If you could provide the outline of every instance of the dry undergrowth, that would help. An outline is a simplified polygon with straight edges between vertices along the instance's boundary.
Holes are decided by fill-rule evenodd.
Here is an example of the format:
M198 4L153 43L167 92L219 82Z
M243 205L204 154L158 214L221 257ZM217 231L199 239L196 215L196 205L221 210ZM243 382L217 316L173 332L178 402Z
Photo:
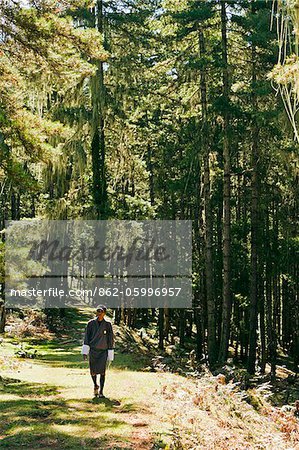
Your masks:
M208 373L199 380L187 379L180 383L164 384L158 394L163 402L163 407L165 414L170 415L173 428L173 438L169 448L175 450L249 450L253 449L278 450L299 450L299 420L290 412L283 412L280 408L274 407L254 389L247 394L240 390L236 384L231 382L226 385L224 376L213 377ZM251 395L258 404L258 410L248 402Z
M12 336L17 338L32 337L36 339L49 339L53 337L53 333L49 331L45 323L45 316L42 312L35 310L30 309L26 313L25 318L20 318L15 315L9 315L7 320L6 331L8 336Z

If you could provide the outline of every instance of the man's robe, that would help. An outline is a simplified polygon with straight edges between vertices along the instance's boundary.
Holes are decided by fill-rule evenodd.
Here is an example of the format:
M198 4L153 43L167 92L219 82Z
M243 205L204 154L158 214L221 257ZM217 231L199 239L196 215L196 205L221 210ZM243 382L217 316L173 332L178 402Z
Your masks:
M104 319L100 321L96 318L88 322L85 332L84 341L82 352L84 354L89 354L89 361L90 371L92 375L105 373L108 353L108 350L112 350L114 347L114 338L112 326L110 322L108 322Z

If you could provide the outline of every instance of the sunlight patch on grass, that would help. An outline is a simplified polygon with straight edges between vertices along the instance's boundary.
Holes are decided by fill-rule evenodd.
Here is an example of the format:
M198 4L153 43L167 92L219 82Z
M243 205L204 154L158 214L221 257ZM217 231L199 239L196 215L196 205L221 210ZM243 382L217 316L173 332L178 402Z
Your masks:
M17 434L26 432L29 433L33 431L33 427L29 426L17 426L10 430L9 434L12 435L17 435Z
M70 424L53 424L52 427L53 430L58 432L61 433L70 434L74 436L86 436L86 431L84 430L82 430L82 426L79 424L80 425Z

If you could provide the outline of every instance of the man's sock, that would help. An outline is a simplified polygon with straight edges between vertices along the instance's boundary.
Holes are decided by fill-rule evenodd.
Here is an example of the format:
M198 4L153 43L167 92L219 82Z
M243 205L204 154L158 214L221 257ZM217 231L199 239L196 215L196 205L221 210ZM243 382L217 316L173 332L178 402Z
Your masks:
M91 375L93 382L94 382L94 386L97 387L97 375Z
M101 373L100 380L100 393L103 394L103 390L105 381L105 373L104 375L102 374Z

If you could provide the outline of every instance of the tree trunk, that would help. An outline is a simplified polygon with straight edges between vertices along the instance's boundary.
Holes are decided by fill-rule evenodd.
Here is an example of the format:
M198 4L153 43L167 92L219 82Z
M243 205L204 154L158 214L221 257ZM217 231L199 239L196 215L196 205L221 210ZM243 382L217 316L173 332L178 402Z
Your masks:
M202 322L201 311L200 307L195 307L194 310L194 318L196 329L196 350L197 360L200 362L203 356L203 346L202 327Z
M0 304L0 334L3 334L5 330L6 318L6 309L4 303Z
M250 286L250 310L249 333L249 344L248 367L248 371L251 375L255 373L257 338L257 326L258 312L257 308L258 302L257 294L258 278L258 225L258 200L259 191L258 187L259 183L258 176L258 154L259 132L258 122L256 116L258 108L256 90L257 73L256 62L256 48L254 44L252 44L251 57L252 55L252 137L251 160L251 166L252 170L251 179L251 263ZM252 7L254 13L254 4Z
M203 220L203 207L202 203L203 191L203 184L201 178L201 162L200 155L198 155L196 169L196 193L194 213L194 227L195 247L195 251L197 254L198 261L197 262L199 275L194 297L194 317L196 328L196 350L198 362L202 359L204 350L204 335L203 330L205 321L203 316L204 280L204 270L200 262L200 258L204 251Z
M106 178L105 155L105 101L106 101L104 80L103 61L96 61L97 71L91 82L92 116L91 132L92 134L91 153L92 161L92 187L93 197L97 218L103 219L107 218L107 191ZM104 23L103 0L97 0L97 5L94 11L95 26L102 35L104 34Z
M267 209L266 214L266 237L264 241L266 244L266 283L266 322L267 326L268 348L268 358L270 362L271 366L271 376L272 380L275 379L276 371L276 343L274 330L273 325L273 315L272 292L272 261L271 263L272 254L270 246L270 240L269 217L269 212Z
M220 344L219 360L222 364L226 361L227 357L230 332L231 314L231 281L230 258L231 240L230 236L231 222L231 210L230 206L231 188L231 172L230 153L229 118L229 83L228 66L227 43L227 27L226 2L221 0L221 21L222 43L223 82L223 98L224 102L223 123L223 149L224 169L223 192L223 295L222 318L222 324Z
M152 155L152 151L150 143L148 143L147 148L147 167L149 174L149 180L150 196L150 200L151 206L154 206L155 202L154 189L154 179L153 168Z
M217 358L216 343L215 303L213 293L213 272L212 249L212 235L213 231L212 222L212 217L210 185L210 153L208 139L207 100L206 73L206 68L202 64L200 72L200 86L202 119L202 150L204 161L204 202L205 224L205 264L206 286L207 308L208 324L207 339L209 363L212 368L214 366ZM203 58L206 56L204 34L201 28L199 30L199 41L200 57Z
M169 308L165 308L164 313L165 311L165 322L164 333L164 337L166 340L167 341L169 340L170 324L170 310Z
M260 331L261 351L260 366L261 370L261 374L265 374L266 364L267 360L266 343L266 337L265 316L264 294L264 291L263 280L260 276L259 289L259 307L260 327Z
M163 350L164 348L164 309L160 308L159 309L158 323L159 327L159 345L158 343L159 349Z
M185 309L180 309L182 310L179 310L180 317L179 328L179 332L180 346L183 347L184 347L185 343L186 331L186 313Z

